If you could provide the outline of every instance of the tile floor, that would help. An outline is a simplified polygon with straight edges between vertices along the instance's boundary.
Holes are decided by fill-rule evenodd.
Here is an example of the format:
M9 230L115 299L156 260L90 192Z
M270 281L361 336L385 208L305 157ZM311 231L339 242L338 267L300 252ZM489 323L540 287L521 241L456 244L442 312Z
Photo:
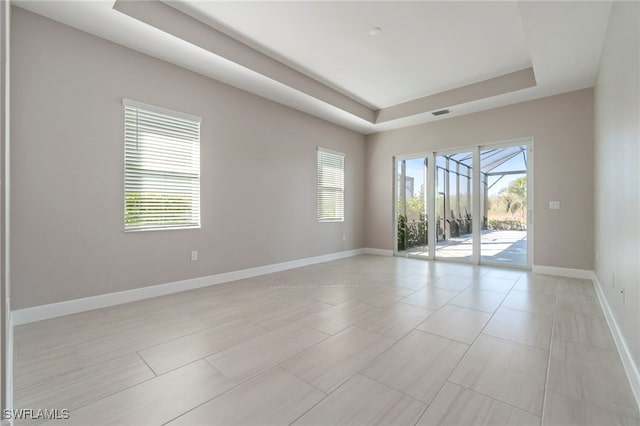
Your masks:
M69 408L71 417L60 424L168 425L373 424L416 425L639 425L640 415L591 281L557 278L513 270L401 258L361 256L15 327L15 408Z

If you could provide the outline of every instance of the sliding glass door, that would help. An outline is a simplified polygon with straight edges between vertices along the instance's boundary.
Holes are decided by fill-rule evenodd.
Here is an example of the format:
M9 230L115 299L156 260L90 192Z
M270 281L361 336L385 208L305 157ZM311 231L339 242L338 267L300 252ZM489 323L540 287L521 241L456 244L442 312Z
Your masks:
M417 257L429 257L428 230L428 198L427 183L428 159L423 157L398 160L396 164L397 175L396 202L396 254Z
M481 261L486 262L522 266L527 266L528 262L527 236L528 226L528 193L527 189L528 163L528 148L526 144L507 147L484 149L480 152L481 206L482 216Z
M531 266L529 245L531 241L530 186L531 141L521 141L516 143L487 146L478 146L456 151L442 151L396 159L394 212L395 250L396 255L479 263L510 265L521 267Z
M435 257L471 261L473 253L472 224L473 152L458 152L449 154L435 154L436 171L435 175L437 192L435 206L436 234Z

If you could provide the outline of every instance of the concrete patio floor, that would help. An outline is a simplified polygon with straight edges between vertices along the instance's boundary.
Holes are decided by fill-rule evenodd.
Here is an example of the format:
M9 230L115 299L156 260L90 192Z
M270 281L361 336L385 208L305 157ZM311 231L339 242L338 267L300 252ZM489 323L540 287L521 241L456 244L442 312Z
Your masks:
M519 231L503 230L501 231L483 231L481 239L481 260L491 262L525 266L527 263L527 231ZM436 244L436 258L450 258L458 260L471 259L472 251L472 237L470 233L459 237L455 237L444 241L438 241ZM424 246L417 246L398 253L402 255L404 254L412 256L423 257L428 256L428 247Z

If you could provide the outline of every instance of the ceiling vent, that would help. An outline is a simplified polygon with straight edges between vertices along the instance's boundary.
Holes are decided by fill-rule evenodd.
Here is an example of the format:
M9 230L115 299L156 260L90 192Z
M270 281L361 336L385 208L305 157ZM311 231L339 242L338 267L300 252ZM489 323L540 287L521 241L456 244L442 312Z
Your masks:
M450 110L446 109L442 109L444 110L440 110L432 112L432 113L434 116L438 116L448 114L450 113Z

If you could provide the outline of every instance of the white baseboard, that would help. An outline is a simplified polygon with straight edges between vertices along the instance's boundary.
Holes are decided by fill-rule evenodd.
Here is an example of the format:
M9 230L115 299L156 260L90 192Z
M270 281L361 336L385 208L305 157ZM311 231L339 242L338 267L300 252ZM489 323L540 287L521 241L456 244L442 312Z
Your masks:
M613 336L628 379L638 406L640 409L640 372L633 360L631 353L621 332L616 320L605 296L600 283L595 272L592 277L600 303Z
M366 249L356 249L318 256L224 273L134 289L49 304L16 310L12 312L13 325L19 325L106 307L175 293L267 274L340 259L353 256L364 254Z
M364 251L365 254L375 255L384 256L393 256L393 250L382 249L372 248L365 248Z
M586 279L591 280L593 277L593 271L591 270L578 269L557 267L538 265L533 265L532 272L542 274L549 275L572 278Z

